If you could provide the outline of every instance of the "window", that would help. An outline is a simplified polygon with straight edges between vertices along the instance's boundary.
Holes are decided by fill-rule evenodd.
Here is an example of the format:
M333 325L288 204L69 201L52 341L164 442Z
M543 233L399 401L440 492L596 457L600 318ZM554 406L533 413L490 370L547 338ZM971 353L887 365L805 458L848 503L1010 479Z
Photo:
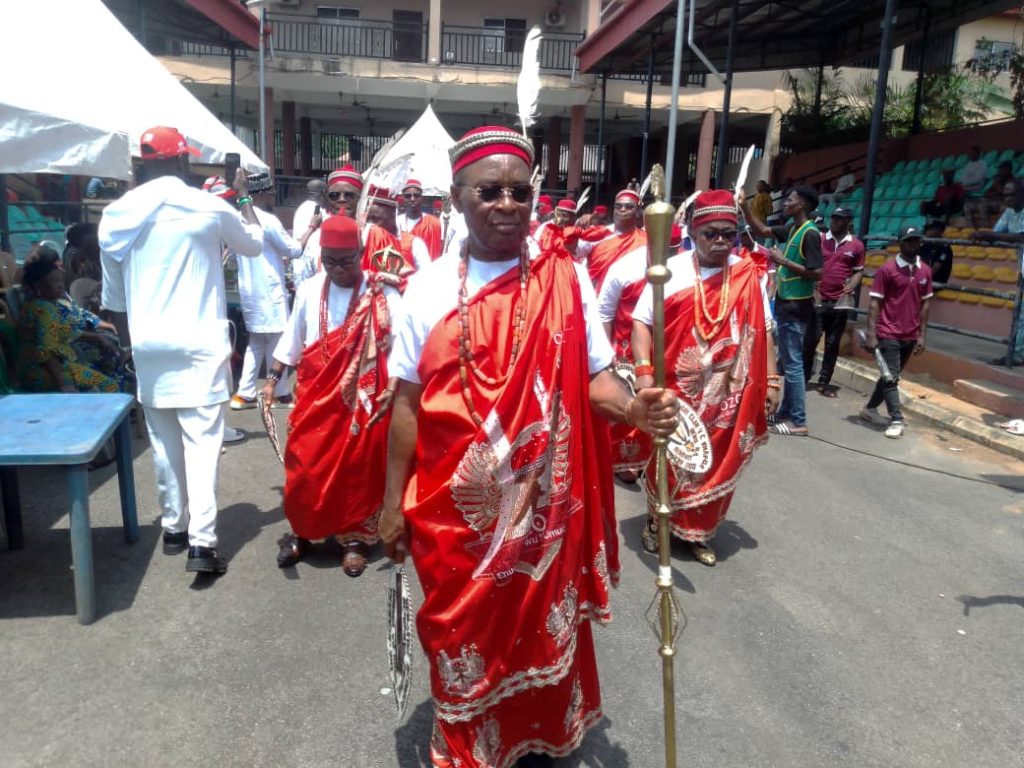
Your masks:
M509 18L485 18L483 22L486 37L494 39L488 39L485 47L486 53L522 53L524 46L527 28L525 19Z
M929 35L927 39L921 38L908 43L904 49L902 71L916 72L921 68L922 56L924 56L924 71L929 72L946 68L953 64L955 48L956 28L945 32L933 33Z
M996 73L1007 71L1009 67L1009 62L1017 47L1013 42L1005 42L989 40L985 38L979 38L975 44L975 49L971 60L966 65L974 70L982 70L989 73Z
M357 20L361 17L359 9L335 7L333 6L316 6L316 18L321 19L346 20Z

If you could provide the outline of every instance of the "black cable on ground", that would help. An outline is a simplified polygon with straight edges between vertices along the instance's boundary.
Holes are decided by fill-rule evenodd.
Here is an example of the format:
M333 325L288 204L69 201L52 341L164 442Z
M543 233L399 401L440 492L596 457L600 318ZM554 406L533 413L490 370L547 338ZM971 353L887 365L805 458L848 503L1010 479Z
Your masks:
M1005 484L979 478L966 476L893 458L880 455L835 442L813 435L806 435L811 439L838 448L872 458L948 477L981 484L989 485L1017 492L1024 492L1024 487Z

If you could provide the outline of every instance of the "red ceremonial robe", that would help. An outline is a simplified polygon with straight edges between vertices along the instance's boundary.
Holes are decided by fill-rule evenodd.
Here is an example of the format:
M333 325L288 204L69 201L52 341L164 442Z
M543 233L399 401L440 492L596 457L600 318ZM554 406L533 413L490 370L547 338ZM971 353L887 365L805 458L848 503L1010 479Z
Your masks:
M411 231L413 235L423 240L430 255L431 260L435 260L442 254L443 248L441 227L440 222L436 217L424 213Z
M386 350L391 324L386 299L376 282L360 298L347 322L306 348L297 368L296 405L290 416L290 429L285 452L285 513L296 536L313 540L336 536L342 541L358 541L371 544L377 541L377 514L383 498L388 417L367 429L377 396L387 385ZM325 278L322 302L326 300L331 281Z
M624 423L615 423L610 426L612 449L613 471L618 472L644 469L653 449L653 442L650 436L636 428ZM645 277L624 286L612 327L612 341L617 361L634 363L631 347L632 321L632 314L636 304L647 282Z
M646 244L647 240L645 231L637 227L629 234L615 234L602 240L592 250L587 261L588 270L596 292L600 293L601 286L609 268L624 255Z
M569 255L559 247L530 262L524 334L515 366L509 371L515 310L521 300L518 268L489 283L468 301L468 323L474 359L486 376L506 380L495 387L470 374L470 394L484 426L476 426L464 401L459 372L459 323L456 309L437 324L426 341L419 368L423 389L420 403L415 473L407 492L404 512L411 531L412 555L425 596L416 624L430 667L436 718L430 753L438 768L507 768L530 750L565 756L578 746L586 730L600 718L600 693L589 620L609 621L609 590L619 571L614 511L604 501L610 496L611 474L596 453L598 427L590 407L586 328L576 273Z
M763 300L755 261L746 258L730 266L728 319L714 338L706 342L695 330L695 290L692 286L665 298L667 383L697 414L709 433L713 463L706 473L691 473L668 461L672 534L684 540L707 543L727 513L739 475L757 447L766 442L767 346ZM703 282L707 307L716 315L722 288L722 272ZM655 480L656 456L652 455L645 475L649 509L652 513L658 501Z

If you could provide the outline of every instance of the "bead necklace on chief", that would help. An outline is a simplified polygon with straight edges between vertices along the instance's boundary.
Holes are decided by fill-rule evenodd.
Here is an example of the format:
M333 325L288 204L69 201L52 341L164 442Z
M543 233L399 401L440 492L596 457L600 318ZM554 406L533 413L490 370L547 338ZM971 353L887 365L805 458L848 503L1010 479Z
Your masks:
M728 313L730 268L728 255L722 269L722 286L720 294L717 316L713 316L708 308L699 261L695 250L692 255L695 277L695 296L694 300L695 326L702 339L709 341L715 337L724 323Z
M477 426L484 424L473 403L469 386L469 371L481 381L492 387L504 384L518 357L525 327L527 287L529 272L529 252L526 243L522 245L519 262L520 280L519 300L516 307L513 323L513 338L510 358L506 371L493 377L485 375L474 360L472 342L469 325L468 292L466 286L469 262L469 245L467 240L462 246L458 271L459 283L457 303L458 327L459 372L462 395L472 419Z

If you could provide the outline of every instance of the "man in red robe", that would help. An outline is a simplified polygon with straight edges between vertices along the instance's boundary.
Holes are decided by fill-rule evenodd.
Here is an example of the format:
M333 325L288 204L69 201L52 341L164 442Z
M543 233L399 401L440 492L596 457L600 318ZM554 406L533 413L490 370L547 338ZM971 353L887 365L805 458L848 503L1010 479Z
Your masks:
M669 442L668 467L672 534L688 542L695 559L706 565L714 565L717 559L710 542L728 510L740 472L767 435L766 414L777 410L781 393L763 278L759 277L755 261L731 253L737 236L738 210L731 192L715 190L703 193L695 201L690 230L695 249L668 259L672 275L665 287L666 382L683 401L683 434ZM632 346L635 357L649 359L652 346L653 304L651 287L646 287L634 309ZM657 502L654 466L650 463L645 474L650 518L641 538L646 550L657 551L657 519L652 515ZM637 376L638 386L651 385L653 370Z
M636 375L650 374L652 368L650 359L635 359L631 347L633 309L647 284L646 273L649 266L648 250L645 244L626 255L610 268L598 298L598 309L605 331L612 343L615 353L617 372ZM619 480L628 484L636 483L640 472L646 465L654 445L647 434L627 424L612 424L611 432L612 469ZM671 232L670 253L678 253L683 237L680 226L674 225Z
M418 180L408 179L402 192L404 203L404 213L397 217L397 229L400 234L410 233L419 238L425 243L431 260L435 260L441 255L443 247L440 221L435 217L422 212L422 185Z
M402 255L404 265L399 272L403 277L407 277L431 262L431 258L425 242L411 232L400 233L397 224L397 201L384 189L372 185L368 193L369 199L366 216L367 223L373 225L366 234L363 266L363 270L378 270L378 265L372 263L372 255L381 252L387 245Z
M454 206L464 215L469 232L462 250L431 263L409 285L389 362L391 375L398 379L390 432L386 489L380 524L381 539L392 549L409 546L425 596L416 624L429 663L435 715L430 757L435 768L508 768L530 753L545 753L541 764L572 751L600 716L600 697L590 620L607 621L609 591L619 569L609 467L597 458L598 415L662 434L675 429L677 402L669 392L647 388L634 396L608 368L613 355L596 314L596 300L585 273L555 241L547 251L530 253L527 236L532 206L533 144L521 134L498 126L469 131L451 150Z
M595 291L600 292L605 276L610 266L627 254L646 244L646 233L639 227L640 219L639 206L640 202L638 194L630 189L624 189L616 195L613 210L614 233L597 242L588 252L577 247L577 259L586 256L587 266Z
M343 547L342 567L348 576L358 577L366 567L366 547L377 541L377 512L383 496L387 424L374 424L373 410L388 388L386 360L392 313L399 299L395 289L385 284L385 276L360 270L361 247L357 222L347 216L331 216L321 225L321 255L323 270L299 285L292 314L276 350L263 393L267 405L273 404L275 383L283 377L287 367L297 367L296 405L290 416L290 433L286 444L284 510L294 533L280 542L278 567L289 567L300 561L311 547L310 541L334 537Z

